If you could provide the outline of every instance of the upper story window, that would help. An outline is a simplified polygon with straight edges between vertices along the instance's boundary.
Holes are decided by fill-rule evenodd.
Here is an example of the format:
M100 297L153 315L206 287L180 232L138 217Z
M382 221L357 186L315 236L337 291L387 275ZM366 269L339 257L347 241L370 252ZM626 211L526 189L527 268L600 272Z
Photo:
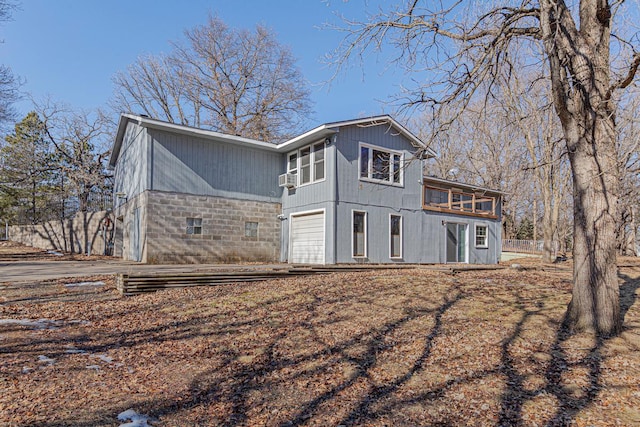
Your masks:
M295 175L297 175L298 167L297 162L298 154L299 153L295 152L288 155L288 162L287 173Z
M403 183L403 153L361 143L360 146L360 179L393 185L401 186Z
M303 185L323 180L325 179L325 141L301 148L297 151L289 154L288 158L287 173L297 175L297 185Z
M429 185L424 185L424 203L423 208L427 210L446 211L468 215L489 217L496 218L496 214L497 198L483 193L473 193L451 188L449 189L436 187Z

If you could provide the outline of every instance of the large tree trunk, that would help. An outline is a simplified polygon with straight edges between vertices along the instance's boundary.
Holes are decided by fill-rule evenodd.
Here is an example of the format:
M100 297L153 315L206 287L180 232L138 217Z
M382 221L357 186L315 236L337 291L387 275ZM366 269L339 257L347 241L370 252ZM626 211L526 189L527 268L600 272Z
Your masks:
M593 330L603 336L616 334L622 329L619 308L619 288L617 279L616 246L617 163L615 153L615 142L611 136L609 129L613 130L613 119L601 118L596 121L596 129L579 136L574 134L572 140L567 139L573 175L574 193L574 280L572 297L567 314L568 325L577 330ZM585 123L584 127L591 127Z
M562 0L540 0L541 27L550 67L554 104L562 125L573 174L574 197L574 278L572 298L567 311L567 324L574 330L592 330L603 336L618 334L621 328L616 258L616 208L619 183L615 126L610 85L610 28L611 12L607 0L580 0L580 28L578 29L570 12Z

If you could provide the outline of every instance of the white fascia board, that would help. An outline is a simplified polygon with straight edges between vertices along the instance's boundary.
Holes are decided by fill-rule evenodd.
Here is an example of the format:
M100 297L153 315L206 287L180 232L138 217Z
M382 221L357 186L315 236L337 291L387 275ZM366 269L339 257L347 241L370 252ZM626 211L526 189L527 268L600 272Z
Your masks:
M363 125L367 124L373 126L386 124L391 126L408 139L414 147L425 150L423 157L436 157L436 153L425 145L420 139L408 130L389 115L381 115L351 120L327 123L317 127L305 133L287 141L277 146L279 151L288 151L294 149L318 139L337 133L340 127L355 125Z
M326 125L322 125L320 126L293 138L278 145L276 149L280 152L287 152L317 141L337 133L337 129L333 129Z

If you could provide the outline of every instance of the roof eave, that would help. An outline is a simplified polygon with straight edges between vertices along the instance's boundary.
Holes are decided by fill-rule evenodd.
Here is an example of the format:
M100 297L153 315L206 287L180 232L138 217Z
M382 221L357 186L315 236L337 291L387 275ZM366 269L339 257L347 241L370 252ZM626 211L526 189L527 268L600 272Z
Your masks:
M423 182L429 181L435 183L461 187L467 190L474 191L481 191L493 194L502 195L507 194L504 192L499 190L491 189L475 185L454 181L444 179L431 176L423 176Z
M178 133L221 142L230 142L249 147L264 149L271 151L277 151L277 145L248 138L195 128L183 125L175 124L135 115L123 113L121 115L109 162L109 167L115 167L119 154L128 123L133 122L140 126L151 129L164 130L170 130Z
M327 123L317 127L303 134L289 140L277 146L279 151L286 151L294 149L318 139L337 133L340 127L369 123L377 125L389 124L395 128L401 134L410 141L413 146L421 151L421 158L432 158L438 155L416 136L390 116L388 115L381 115L379 116L374 116L358 119L336 122Z

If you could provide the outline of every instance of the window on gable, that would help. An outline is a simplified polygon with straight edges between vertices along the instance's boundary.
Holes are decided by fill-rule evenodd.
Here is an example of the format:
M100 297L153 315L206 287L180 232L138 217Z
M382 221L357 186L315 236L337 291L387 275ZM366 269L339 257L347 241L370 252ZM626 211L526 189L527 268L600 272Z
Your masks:
M486 225L475 224L475 246L481 248L488 248L488 229Z
M186 234L191 235L198 235L202 234L202 218L192 218L188 217L186 220Z
M368 180L395 185L402 185L403 174L402 167L402 153L361 144L360 147L360 179Z
M401 184L401 173L402 169L401 160L401 155L397 154L393 154L392 158L393 162L393 182L397 184Z
M402 217L398 215L390 215L390 258L402 258Z
M366 257L366 212L358 211L353 211L352 226L352 255L355 259L355 257Z
M372 150L372 165L371 178L379 180L389 181L389 176L391 167L390 162L390 153L377 150Z
M325 166L325 141L304 147L288 155L287 173L298 175L298 185L302 185L324 180L326 175Z

